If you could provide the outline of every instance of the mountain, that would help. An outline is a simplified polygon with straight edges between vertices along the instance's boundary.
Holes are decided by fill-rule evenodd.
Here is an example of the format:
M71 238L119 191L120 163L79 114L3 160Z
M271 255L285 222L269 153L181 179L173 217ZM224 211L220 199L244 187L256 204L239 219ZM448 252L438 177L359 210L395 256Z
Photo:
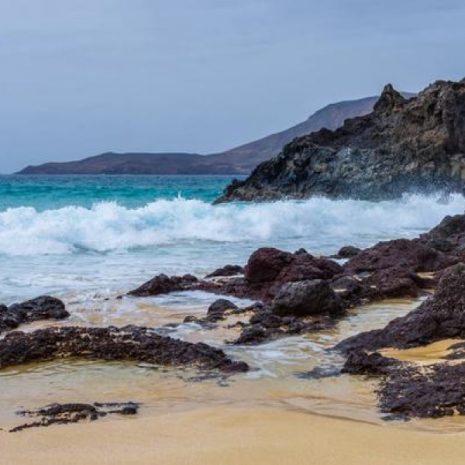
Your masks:
M463 192L465 187L465 82L437 81L413 98L407 99L390 85L386 86L373 111L367 115L346 120L342 127L333 131L326 129L295 139L284 147L283 151L276 157L260 164L245 181L236 181L226 188L225 193L217 202L239 200L267 200L285 198L307 198L313 196L325 196L333 198L353 198L369 200L379 200L396 198L407 192L431 192L441 190L448 192Z
M345 119L369 113L379 97L369 97L361 99L341 102L329 105L318 111L302 123L283 131L225 152L205 156L196 154L182 153L116 153L110 152L77 161L49 163L37 166L29 166L22 170L19 174L249 174L257 164L272 157L280 152L283 146L295 138L323 128L334 129L342 125Z

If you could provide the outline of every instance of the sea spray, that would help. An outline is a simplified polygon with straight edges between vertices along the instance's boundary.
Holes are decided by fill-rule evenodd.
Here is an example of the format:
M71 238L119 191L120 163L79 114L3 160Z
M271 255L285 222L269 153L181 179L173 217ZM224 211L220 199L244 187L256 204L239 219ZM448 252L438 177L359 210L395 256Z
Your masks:
M10 208L0 213L0 255L11 255L77 254L89 252L106 253L126 251L143 248L181 247L185 244L209 242L264 245L281 243L310 246L314 252L331 253L340 246L346 244L366 246L380 240L402 237L412 237L436 225L446 215L460 213L465 209L465 198L459 195L452 195L446 200L436 196L409 195L397 201L373 202L317 198L301 201L281 201L269 203L245 203L214 206L204 201L179 197L171 200L157 200L142 207L130 208L114 202L95 203L91 208L74 206L38 211L31 207Z

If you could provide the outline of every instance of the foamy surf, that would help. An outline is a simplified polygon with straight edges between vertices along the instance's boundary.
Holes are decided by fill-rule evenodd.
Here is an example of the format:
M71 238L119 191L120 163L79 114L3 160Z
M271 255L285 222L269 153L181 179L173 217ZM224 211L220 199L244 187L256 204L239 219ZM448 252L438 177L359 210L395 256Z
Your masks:
M39 211L31 207L10 208L0 213L0 254L11 255L77 254L85 252L105 253L127 251L132 249L180 245L193 242L242 243L262 245L269 243L290 242L311 247L316 252L330 253L340 246L348 243L365 246L382 239L414 236L436 225L444 216L464 212L465 200L461 195L452 195L445 199L438 196L410 195L396 201L373 202L316 198L303 201L284 201L265 203L230 204L215 206L203 201L180 198L169 200L157 200L139 208L129 208L114 202L95 203L91 208L75 206Z

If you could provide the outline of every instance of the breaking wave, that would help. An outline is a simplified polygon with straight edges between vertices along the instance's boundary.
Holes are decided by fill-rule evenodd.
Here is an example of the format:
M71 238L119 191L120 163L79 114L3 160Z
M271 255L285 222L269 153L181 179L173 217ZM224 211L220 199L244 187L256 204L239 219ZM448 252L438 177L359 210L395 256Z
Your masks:
M304 201L282 201L270 203L230 204L215 206L199 200L188 200L181 198L170 200L157 200L143 207L131 209L112 202L97 203L90 208L75 206L43 211L28 207L11 208L0 213L0 254L10 255L71 254L75 253L123 251L135 248L166 246L182 243L200 241L265 243L272 240L301 239L308 243L331 244L351 244L365 245L382 239L413 236L434 226L446 215L460 213L465 210L465 198L459 195L452 195L446 199L435 196L410 195L396 201L373 202L316 198Z

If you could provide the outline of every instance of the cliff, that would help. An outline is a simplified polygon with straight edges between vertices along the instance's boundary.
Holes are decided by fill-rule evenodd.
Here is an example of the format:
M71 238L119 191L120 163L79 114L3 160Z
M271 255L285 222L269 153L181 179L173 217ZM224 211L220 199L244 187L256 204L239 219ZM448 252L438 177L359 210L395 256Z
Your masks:
M394 199L405 193L416 192L427 193L436 191L462 192L465 185L465 82L437 81L415 97L407 99L388 84L370 114L346 120L342 127L333 131L324 129L296 139L284 147L283 151L276 157L259 165L246 180L233 182L217 202L233 201L270 200L285 198L307 198L313 196L325 196L333 198L352 198L370 200Z

